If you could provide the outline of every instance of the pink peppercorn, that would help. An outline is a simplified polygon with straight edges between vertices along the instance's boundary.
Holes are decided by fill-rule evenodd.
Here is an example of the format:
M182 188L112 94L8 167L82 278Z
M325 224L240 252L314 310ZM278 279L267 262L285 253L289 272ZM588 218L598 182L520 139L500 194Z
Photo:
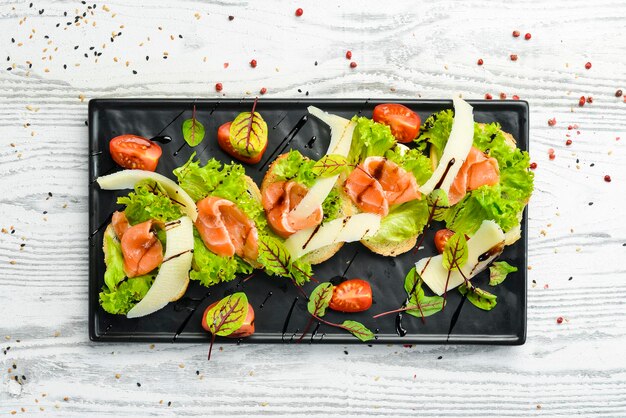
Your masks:
M517 38L518 37L520 36L520 31L516 30L515 29L512 33L512 36Z
M346 55L345 55L348 60L352 58L352 53L349 49L346 53Z
M516 54L511 54L510 57L511 61L517 61L518 59L518 55Z
M552 118L548 120L548 125L551 126L555 126L556 124L556 119L554 118Z
M564 318L560 316L556 318L556 320L557 324L562 324L564 320Z
M569 146L572 144L572 140L571 139L567 139L565 143L568 147Z
M581 96L579 100L579 106L581 106L581 107L585 105L586 101L585 97L583 96Z
M611 178L610 175L605 175L604 177L604 181L607 182L611 182Z
M482 66L484 62L482 58L480 58L479 60L478 58L477 65Z
M507 97L506 93L502 92L501 91L500 95L499 95L501 100L505 100Z
M354 68L353 69L357 67L357 63L353 61L353 62L350 63L350 68Z
M532 162L531 164L530 162L530 169L535 170L537 168L537 164L536 162Z
M253 58L250 62L250 66L253 68L256 68L257 64L257 61L254 59Z
M484 97L487 100L492 100L493 97L492 96L490 93L486 93Z
M531 35L530 33L526 33L524 37L525 40L529 40L531 39Z
M296 9L295 14L298 18L299 17L303 15L303 10L302 8L297 8L299 9Z
M267 88L263 87L260 90L260 94L263 95L267 92Z
M587 70L591 68L592 66L591 62L587 62L585 65L585 67Z
M218 92L222 91L223 87L222 83L216 83L215 88L217 92Z

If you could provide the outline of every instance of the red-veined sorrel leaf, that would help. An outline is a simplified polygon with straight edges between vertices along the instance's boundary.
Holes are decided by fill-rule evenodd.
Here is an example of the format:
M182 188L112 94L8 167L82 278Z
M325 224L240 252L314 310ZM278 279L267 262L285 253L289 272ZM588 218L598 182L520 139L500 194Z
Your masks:
M233 121L230 128L230 142L235 151L240 154L247 157L254 157L264 150L268 140L268 130L267 125L259 113L254 111L258 100L255 99L251 112L242 112Z
M450 237L444 248L442 260L443 265L446 270L450 271L454 268L460 269L467 262L468 256L468 251L467 242L464 234L456 233L451 237Z
M492 309L496 306L497 302L497 296L473 286L471 283L467 282L458 287L460 293L467 296L467 298L472 304L480 309L488 311Z
M222 299L208 311L204 319L212 334L222 336L228 336L240 328L244 321L248 311L248 299L244 292L237 292Z
M311 294L307 307L309 312L314 316L321 317L325 316L326 310L332 297L333 291L334 286L330 283L326 282L327 283L322 283L315 288Z
M506 278L509 273L517 272L518 270L516 266L512 266L505 261L498 261L500 262L495 262L489 267L490 275L489 286L495 286L503 282Z
M289 254L282 243L275 238L264 235L259 237L259 248L258 261L265 269L267 273L282 276L289 276L291 259Z
M196 110L194 105L192 116L192 118L184 121L182 125L182 129L183 137L190 147L194 147L201 143L205 135L205 129L203 125L196 119Z
M346 320L341 324L341 328L345 329L351 333L361 341L368 341L374 339L375 337L374 333L362 324L359 322L350 320Z
M322 178L334 176L340 174L345 171L350 167L347 158L341 155L334 154L330 154L325 156L314 164L312 168L312 172L317 176Z
M408 296L408 306L413 306L417 309L407 309L406 312L413 316L423 318L437 313L443 309L445 302L445 298L438 296L426 296L423 287L422 288L423 281L414 266L406 276L404 286Z

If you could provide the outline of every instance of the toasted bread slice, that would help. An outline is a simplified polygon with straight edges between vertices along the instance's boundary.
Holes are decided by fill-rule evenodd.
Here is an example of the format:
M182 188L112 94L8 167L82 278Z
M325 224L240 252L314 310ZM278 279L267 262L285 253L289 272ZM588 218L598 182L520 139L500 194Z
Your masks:
M169 301L172 302L179 300L185 293L188 287L189 281L190 281L188 275L184 284L181 288L179 292L175 297ZM119 239L115 233L111 223L109 224L104 232L104 236L108 236L115 240L119 242ZM103 239L103 250L105 258L105 264L108 257L108 250L106 245L104 245L104 237ZM132 281L132 278L127 279Z
M319 264L327 260L337 253L343 245L343 243L336 243L318 249L307 254L300 259L311 264ZM275 173L276 162L287 157L287 154L282 154L269 166L261 185L261 194L273 183L279 181ZM338 217L350 216L356 212L348 196L346 195L341 187L335 186L341 198L341 205Z

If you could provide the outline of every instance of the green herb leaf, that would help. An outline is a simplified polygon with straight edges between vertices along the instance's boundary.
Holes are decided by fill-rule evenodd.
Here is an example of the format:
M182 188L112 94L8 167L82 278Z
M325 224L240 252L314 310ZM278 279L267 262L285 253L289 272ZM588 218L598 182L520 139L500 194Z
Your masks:
M460 293L463 295L467 295L467 299L475 306L483 310L488 311L492 309L496 306L497 302L497 296L490 293L486 291L480 289L470 284L468 289L468 287L465 283L458 287Z
M329 154L331 155L326 155L314 164L312 168L312 172L317 176L322 178L334 176L342 173L346 171L350 166L348 162L347 158L341 155L333 154Z
M210 331L213 335L226 336L230 335L242 326L248 311L248 299L244 292L237 292L222 299L208 311L204 319Z
M348 331L360 340L365 342L371 340L375 338L375 334L365 326L359 322L350 320L346 320L341 324L342 328Z
M430 316L437 313L442 310L446 302L444 298L439 296L426 296L422 286L423 280L417 272L414 266L406 276L404 286L406 292L409 297L409 306L416 306L416 309L410 309L405 312L413 316L422 318Z
M450 271L455 268L460 269L467 262L468 256L468 248L466 239L464 235L457 232L452 237L451 236L445 245L442 260L444 268Z
M309 312L313 315L319 317L323 317L329 304L333 294L334 287L331 283L327 282L326 283L322 283L315 288L311 293L307 307Z
M259 113L254 111L256 104L256 100L252 112L243 112L238 115L232 123L230 129L230 142L236 152L247 157L252 157L256 156L264 150L268 141L268 130L267 125Z
M188 146L194 147L201 143L205 135L205 129L203 125L196 119L195 114L195 105L193 111L192 118L184 121L182 125L182 131L184 140L190 145Z
M257 261L264 266L266 272L270 274L282 276L290 276L290 271L291 257L282 243L277 239L270 236L259 236L259 253Z
M495 286L502 283L506 278L508 274L514 272L518 271L518 268L509 264L505 261L498 261L500 262L495 262L489 267L490 275L489 286Z

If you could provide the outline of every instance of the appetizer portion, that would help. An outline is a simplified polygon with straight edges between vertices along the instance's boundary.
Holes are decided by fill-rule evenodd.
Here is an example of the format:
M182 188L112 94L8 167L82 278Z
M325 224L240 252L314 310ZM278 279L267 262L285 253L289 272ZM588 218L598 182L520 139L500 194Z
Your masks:
M419 185L424 183L432 174L431 161L417 148L411 149L397 142L389 127L364 117L355 118L356 126L348 160L354 167L343 184L344 189L354 205L362 212L381 215L380 227L373 235L361 241L369 249L381 255L394 256L408 251L413 248L428 219L428 206L425 198L419 190Z
M237 274L250 274L257 265L259 238L259 230L265 226L259 191L255 183L247 176L242 166L238 164L224 164L212 158L202 165L195 158L195 152L184 165L174 170L174 174L177 178L180 185L196 203L198 215L194 223L194 255L190 279L199 281L204 287L233 280Z
M105 230L103 241L106 270L104 276L104 286L99 296L101 306L107 312L113 314L125 314L129 318L144 316L161 309L169 302L179 299L184 293L188 284L188 274L191 264L193 247L192 222L190 217L186 216L181 205L171 194L184 200L190 199L184 191L169 187L170 191L155 179L155 173L147 172L142 177L139 171L123 171L112 175L99 178L98 181L103 188L123 188L134 183L134 191L118 199L118 203L125 205L125 210L112 213L111 223ZM195 214L195 208L188 207L191 212Z

